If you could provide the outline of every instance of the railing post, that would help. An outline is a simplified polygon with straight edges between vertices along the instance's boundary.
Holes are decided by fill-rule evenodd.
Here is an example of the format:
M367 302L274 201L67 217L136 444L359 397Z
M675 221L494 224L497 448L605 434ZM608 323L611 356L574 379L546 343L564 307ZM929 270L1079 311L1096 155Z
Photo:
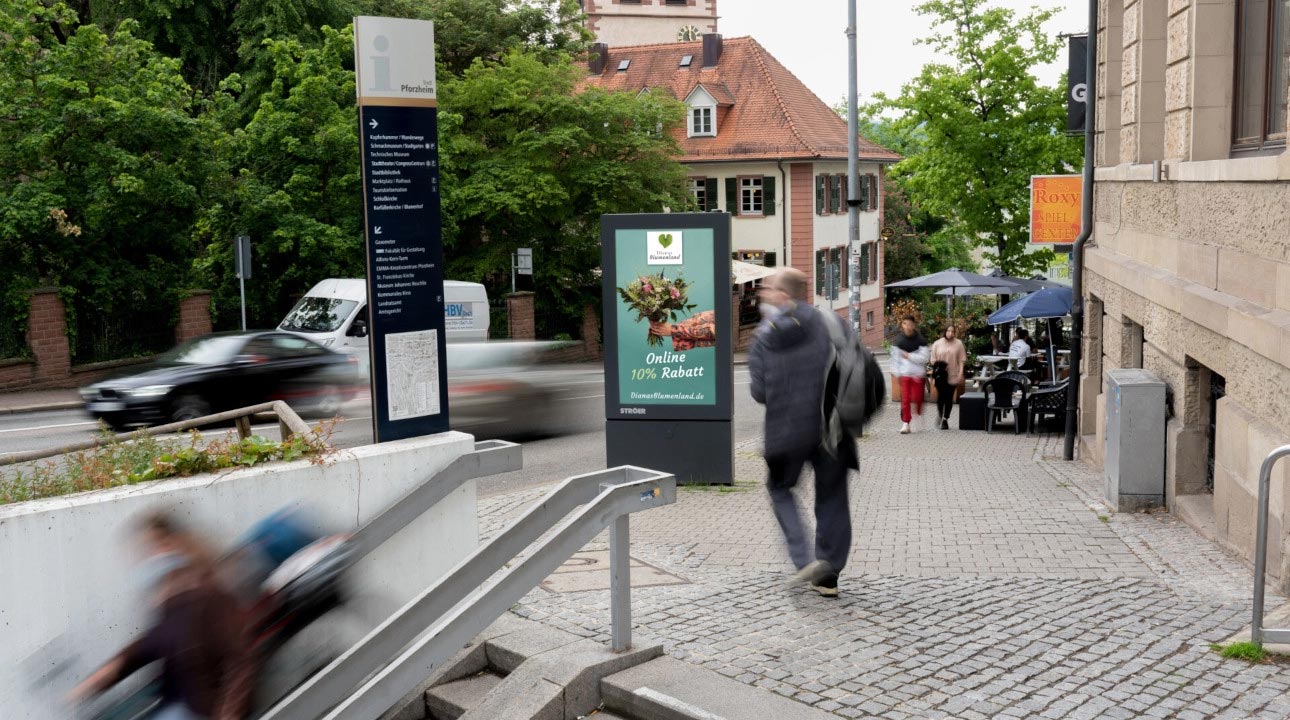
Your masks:
M1276 448L1267 456L1262 464L1259 478L1256 535L1256 547L1253 596L1253 615L1251 627L1251 642L1261 645L1264 637L1263 622L1267 544L1267 533L1271 472L1278 459L1290 454L1290 445Z
M630 545L629 514L623 514L615 519L610 529L611 614L611 651L616 652L625 652L631 648L631 606Z

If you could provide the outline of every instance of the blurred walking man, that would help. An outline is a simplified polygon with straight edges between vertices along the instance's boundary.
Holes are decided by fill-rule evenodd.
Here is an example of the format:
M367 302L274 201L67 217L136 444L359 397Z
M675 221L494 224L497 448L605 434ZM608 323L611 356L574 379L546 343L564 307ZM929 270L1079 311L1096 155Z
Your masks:
M791 558L798 571L795 577L825 597L838 596L838 575L846 564L851 544L851 527L847 487L847 470L859 468L853 439L844 435L837 447L824 447L824 436L826 383L837 380L829 375L833 355L827 322L843 323L841 318L818 311L806 301L807 281L803 273L787 267L766 281L761 300L777 309L767 314L768 324L757 336L749 356L752 397L765 407L764 455L768 468L768 491ZM808 461L814 469L816 534L813 547L807 542L793 489ZM848 337L854 337L850 328L844 329Z

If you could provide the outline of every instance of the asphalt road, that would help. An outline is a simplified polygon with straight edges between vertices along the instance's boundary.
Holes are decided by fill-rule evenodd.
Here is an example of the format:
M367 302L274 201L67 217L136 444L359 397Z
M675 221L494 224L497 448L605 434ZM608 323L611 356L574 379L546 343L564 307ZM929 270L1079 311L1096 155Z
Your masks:
M524 467L522 471L482 479L478 485L481 496L556 482L572 475L603 469L605 465L603 372L600 367L587 365L543 372L543 381L555 388L560 434L547 437L507 437L523 444ZM98 425L80 410L63 410L0 416L0 456L29 450L58 448L92 438L98 429ZM345 448L372 443L371 410L369 399L363 397L347 403L343 408L331 439L335 446ZM761 433L762 409L749 397L747 369L737 365L735 375L735 405L734 434L736 443ZM277 438L277 423L254 425L255 431L267 437ZM217 428L206 433L226 432Z

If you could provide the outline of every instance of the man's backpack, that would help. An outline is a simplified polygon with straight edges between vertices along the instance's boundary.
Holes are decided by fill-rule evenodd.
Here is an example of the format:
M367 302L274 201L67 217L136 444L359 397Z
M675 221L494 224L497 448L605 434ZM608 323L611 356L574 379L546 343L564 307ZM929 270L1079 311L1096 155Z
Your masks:
M882 408L886 398L886 389L881 370L873 354L855 337L848 338L837 316L832 313L824 312L832 349L832 360L829 364L826 377L825 423L827 437L840 430L853 437L859 437L865 424Z

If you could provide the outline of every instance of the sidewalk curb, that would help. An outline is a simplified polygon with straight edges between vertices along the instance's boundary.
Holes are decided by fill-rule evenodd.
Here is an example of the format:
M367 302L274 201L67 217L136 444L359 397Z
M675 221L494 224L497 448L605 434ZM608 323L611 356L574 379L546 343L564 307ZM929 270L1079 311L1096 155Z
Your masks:
M35 412L76 409L83 407L83 402L79 401L59 401L40 404L24 405L9 407L0 407L0 415L22 414Z

